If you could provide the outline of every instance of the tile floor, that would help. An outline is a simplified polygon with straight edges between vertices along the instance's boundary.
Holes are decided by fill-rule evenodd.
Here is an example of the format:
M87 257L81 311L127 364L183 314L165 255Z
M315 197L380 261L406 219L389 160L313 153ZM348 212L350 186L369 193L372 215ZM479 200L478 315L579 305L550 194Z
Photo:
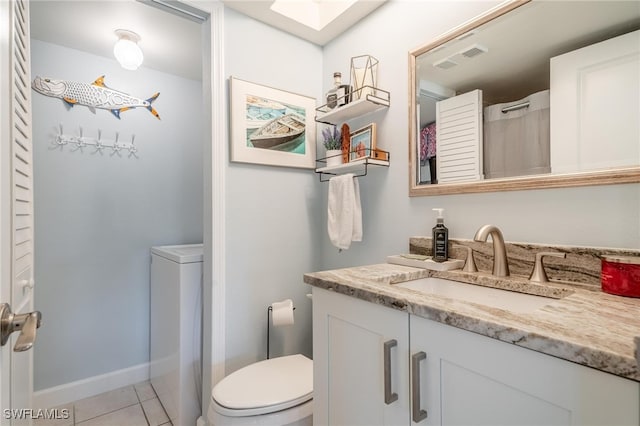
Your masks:
M68 419L44 420L39 419L33 422L34 426L171 426L171 423L154 390L149 382L144 382L125 387L73 402L56 408L61 409L67 409L70 415Z

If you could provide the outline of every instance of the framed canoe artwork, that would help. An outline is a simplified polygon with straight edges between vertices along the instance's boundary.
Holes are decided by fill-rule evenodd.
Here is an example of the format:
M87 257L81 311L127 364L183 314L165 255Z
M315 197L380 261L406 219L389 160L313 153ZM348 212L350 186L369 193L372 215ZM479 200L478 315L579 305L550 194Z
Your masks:
M316 100L313 98L249 82L230 77L231 161L279 166L305 168L314 168L316 151L315 107Z

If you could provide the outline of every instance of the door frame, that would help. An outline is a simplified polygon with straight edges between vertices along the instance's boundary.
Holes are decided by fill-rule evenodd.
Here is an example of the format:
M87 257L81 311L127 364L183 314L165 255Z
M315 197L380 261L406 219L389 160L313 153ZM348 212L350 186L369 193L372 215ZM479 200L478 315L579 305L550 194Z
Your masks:
M0 96L0 301L11 302L11 243L12 239L11 220L11 201L10 154L11 92L10 88L11 84L10 78L11 72L11 43L13 27L11 21L13 15L11 11L12 3L7 1L0 1L0 92L7 96ZM11 352L8 344L0 348L0 405L3 409L7 407L11 408L11 400L10 396L11 383L10 378ZM11 424L1 414L0 424Z
M228 152L227 123L227 87L224 66L224 5L218 0L209 1L183 0L183 2L210 14L210 18L203 24L203 88L205 117L212 117L204 133L204 142L203 229L203 306L202 403L203 417L206 417L211 400L211 388L225 376L225 318L226 258L225 254L226 234L225 188Z

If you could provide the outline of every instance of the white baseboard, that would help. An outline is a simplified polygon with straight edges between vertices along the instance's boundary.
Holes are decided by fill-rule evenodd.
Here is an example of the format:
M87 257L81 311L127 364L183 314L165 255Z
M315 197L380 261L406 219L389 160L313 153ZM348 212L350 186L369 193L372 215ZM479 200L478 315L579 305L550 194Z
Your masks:
M149 379L149 362L131 367L92 377L37 391L33 395L33 408L52 408L78 400L123 387L135 384Z

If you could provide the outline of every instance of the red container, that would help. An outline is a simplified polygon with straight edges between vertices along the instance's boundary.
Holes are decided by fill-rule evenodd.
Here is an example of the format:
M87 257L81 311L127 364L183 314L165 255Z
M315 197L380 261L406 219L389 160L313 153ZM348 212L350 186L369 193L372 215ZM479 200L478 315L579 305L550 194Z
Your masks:
M636 297L640 297L640 257L612 256L603 256L602 261L601 280L602 290L607 293L624 296Z

